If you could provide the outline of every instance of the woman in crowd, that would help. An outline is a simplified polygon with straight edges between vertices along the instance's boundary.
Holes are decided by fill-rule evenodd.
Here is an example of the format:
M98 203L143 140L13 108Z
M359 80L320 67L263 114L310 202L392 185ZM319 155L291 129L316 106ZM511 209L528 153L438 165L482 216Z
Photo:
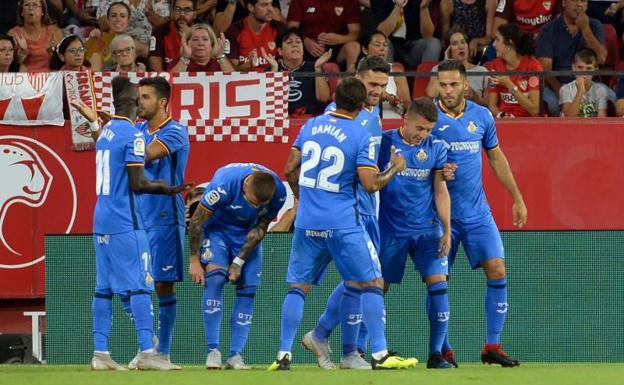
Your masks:
M491 76L488 89L488 106L493 115L497 117L516 117L539 116L539 90L540 82L538 76L516 75L518 76ZM514 24L502 24L495 33L494 46L497 58L485 65L490 71L501 72L542 72L543 68L539 61L533 56L535 44L532 34L521 30Z
M13 38L11 36L0 34L0 73L11 72L25 72L26 68L24 65L19 63L17 56L17 48Z
M407 80L405 76L389 76L387 87L382 97L382 105L383 109L382 113L384 118L401 118L406 108L411 103L411 97ZM364 38L362 42L362 52L366 57L373 56L378 56L387 60L389 52L389 43L385 34L380 31L375 31ZM404 68L402 64L398 63L391 63L391 72L403 72Z
M210 26L206 24L201 23L192 25L182 40L181 57L171 70L171 72L199 72L203 71L210 72L221 71L226 72L230 72L234 71L234 67L224 53L225 38L223 34L218 38Z
M78 35L69 35L63 38L56 48L50 62L50 68L54 71L60 70L73 71L84 71L88 69L85 63L85 56L84 54L85 50L83 41Z
M455 59L461 61L469 74L468 79L470 87L466 92L465 97L470 100L481 105L487 106L487 98L485 94L487 87L487 76L471 76L471 73L485 73L488 71L485 67L473 64L469 61L470 53L469 55L468 37L461 27L454 27L450 28L445 38L447 48L445 52L445 59ZM438 96L439 85L436 76L432 76L426 89L426 93L429 97L434 98ZM437 72L437 66L432 68L432 72Z
M145 64L137 62L137 57L135 41L129 34L118 34L113 39L111 43L111 51L115 64L114 71L119 72L144 72L146 69Z
M45 0L20 0L18 4L18 11L17 26L11 29L8 34L14 37L18 50L18 60L27 66L29 71L34 72L46 72L50 70L49 66L52 49L62 38L62 32L52 21L49 16L47 4Z

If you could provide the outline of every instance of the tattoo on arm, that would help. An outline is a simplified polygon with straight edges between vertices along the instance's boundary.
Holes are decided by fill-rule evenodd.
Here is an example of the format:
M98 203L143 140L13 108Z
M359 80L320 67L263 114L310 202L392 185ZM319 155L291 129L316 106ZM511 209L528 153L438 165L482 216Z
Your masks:
M190 252L191 256L198 255L202 239L202 227L205 222L212 216L213 212L207 209L200 204L194 214L190 221L189 228L189 232Z
M267 231L268 226L271 221L270 219L260 218L257 225L249 231L245 242L238 253L237 257L243 260L246 260L250 253L256 248L263 238Z

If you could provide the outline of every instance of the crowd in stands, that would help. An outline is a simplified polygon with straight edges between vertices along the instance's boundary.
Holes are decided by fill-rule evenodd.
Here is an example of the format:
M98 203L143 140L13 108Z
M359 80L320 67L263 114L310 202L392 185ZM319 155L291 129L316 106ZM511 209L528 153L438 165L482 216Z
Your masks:
M290 71L289 111L292 117L319 114L330 100L339 77L300 77L297 73L352 72L362 56L382 56L391 63L393 73L383 98L383 117L400 117L413 96L437 97L436 76L402 76L400 72L435 73L439 61L450 58L462 61L469 73L468 99L487 107L498 117L547 116L624 116L624 76L591 76L587 71L609 70L624 71L622 49L624 37L624 0L21 0L4 3L0 21L0 72L35 72L69 70L137 72L146 71ZM568 71L558 76L541 76L543 71ZM491 71L508 73L492 75Z

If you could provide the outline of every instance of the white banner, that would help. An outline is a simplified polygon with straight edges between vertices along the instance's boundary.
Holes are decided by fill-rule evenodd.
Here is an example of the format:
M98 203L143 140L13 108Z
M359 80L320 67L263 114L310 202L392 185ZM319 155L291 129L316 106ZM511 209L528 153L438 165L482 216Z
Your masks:
M95 109L95 100L94 91L92 86L91 77L89 72L80 72L68 71L63 74L65 74L65 86L67 101L69 105L72 139L72 149L78 151L82 151L94 148L95 144L87 127L89 123L71 103L81 99L88 107Z
M64 125L63 108L63 73L59 72L52 73L0 73L0 124L29 126L44 125Z

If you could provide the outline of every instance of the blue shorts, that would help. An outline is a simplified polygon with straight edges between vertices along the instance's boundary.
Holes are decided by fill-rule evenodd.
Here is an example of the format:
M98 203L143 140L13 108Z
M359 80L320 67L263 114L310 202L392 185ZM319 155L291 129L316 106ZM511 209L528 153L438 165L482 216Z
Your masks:
M380 233L378 220L375 216L369 215L361 215L361 221L364 228L368 234L376 250L379 254L380 246Z
M200 261L203 266L210 265L216 265L224 267L226 270L237 255L246 240L246 234L242 235L238 234L234 235L223 232L213 231L206 236L205 233L200 253ZM237 285L252 286L256 286L260 284L260 278L262 270L262 253L260 244L247 258L245 264L243 265L240 278L236 281Z
M414 264L415 270L418 270L423 280L433 275L448 275L448 257L439 257L438 249L440 240L442 236L442 230L439 226L414 233L411 237L395 237L391 234L384 234L381 239L380 259L384 281L390 283L401 283L404 275L405 267L408 253Z
M463 246L472 269L476 269L481 267L481 262L491 259L500 258L504 258L504 249L500 233L492 216L489 215L483 219L477 222L468 223L455 220L451 220L452 238L452 243L449 258L450 267L453 266L460 242Z
M153 265L152 269L155 282L168 282L183 281L184 274L183 263L184 241L184 227L177 225L170 225L166 226L160 226L147 230L147 236L149 241Z
M94 234L94 242L96 257L96 291L111 291L118 294L125 294L129 291L152 291L154 281L151 270L152 266L147 237L144 229L128 232L108 235L102 234Z
M321 282L329 262L333 259L339 272L344 280L363 282L372 280L381 277L381 270L377 253L369 236L362 225L347 229L331 230L307 230L295 228L292 244L287 276L287 283L300 283L317 285Z

